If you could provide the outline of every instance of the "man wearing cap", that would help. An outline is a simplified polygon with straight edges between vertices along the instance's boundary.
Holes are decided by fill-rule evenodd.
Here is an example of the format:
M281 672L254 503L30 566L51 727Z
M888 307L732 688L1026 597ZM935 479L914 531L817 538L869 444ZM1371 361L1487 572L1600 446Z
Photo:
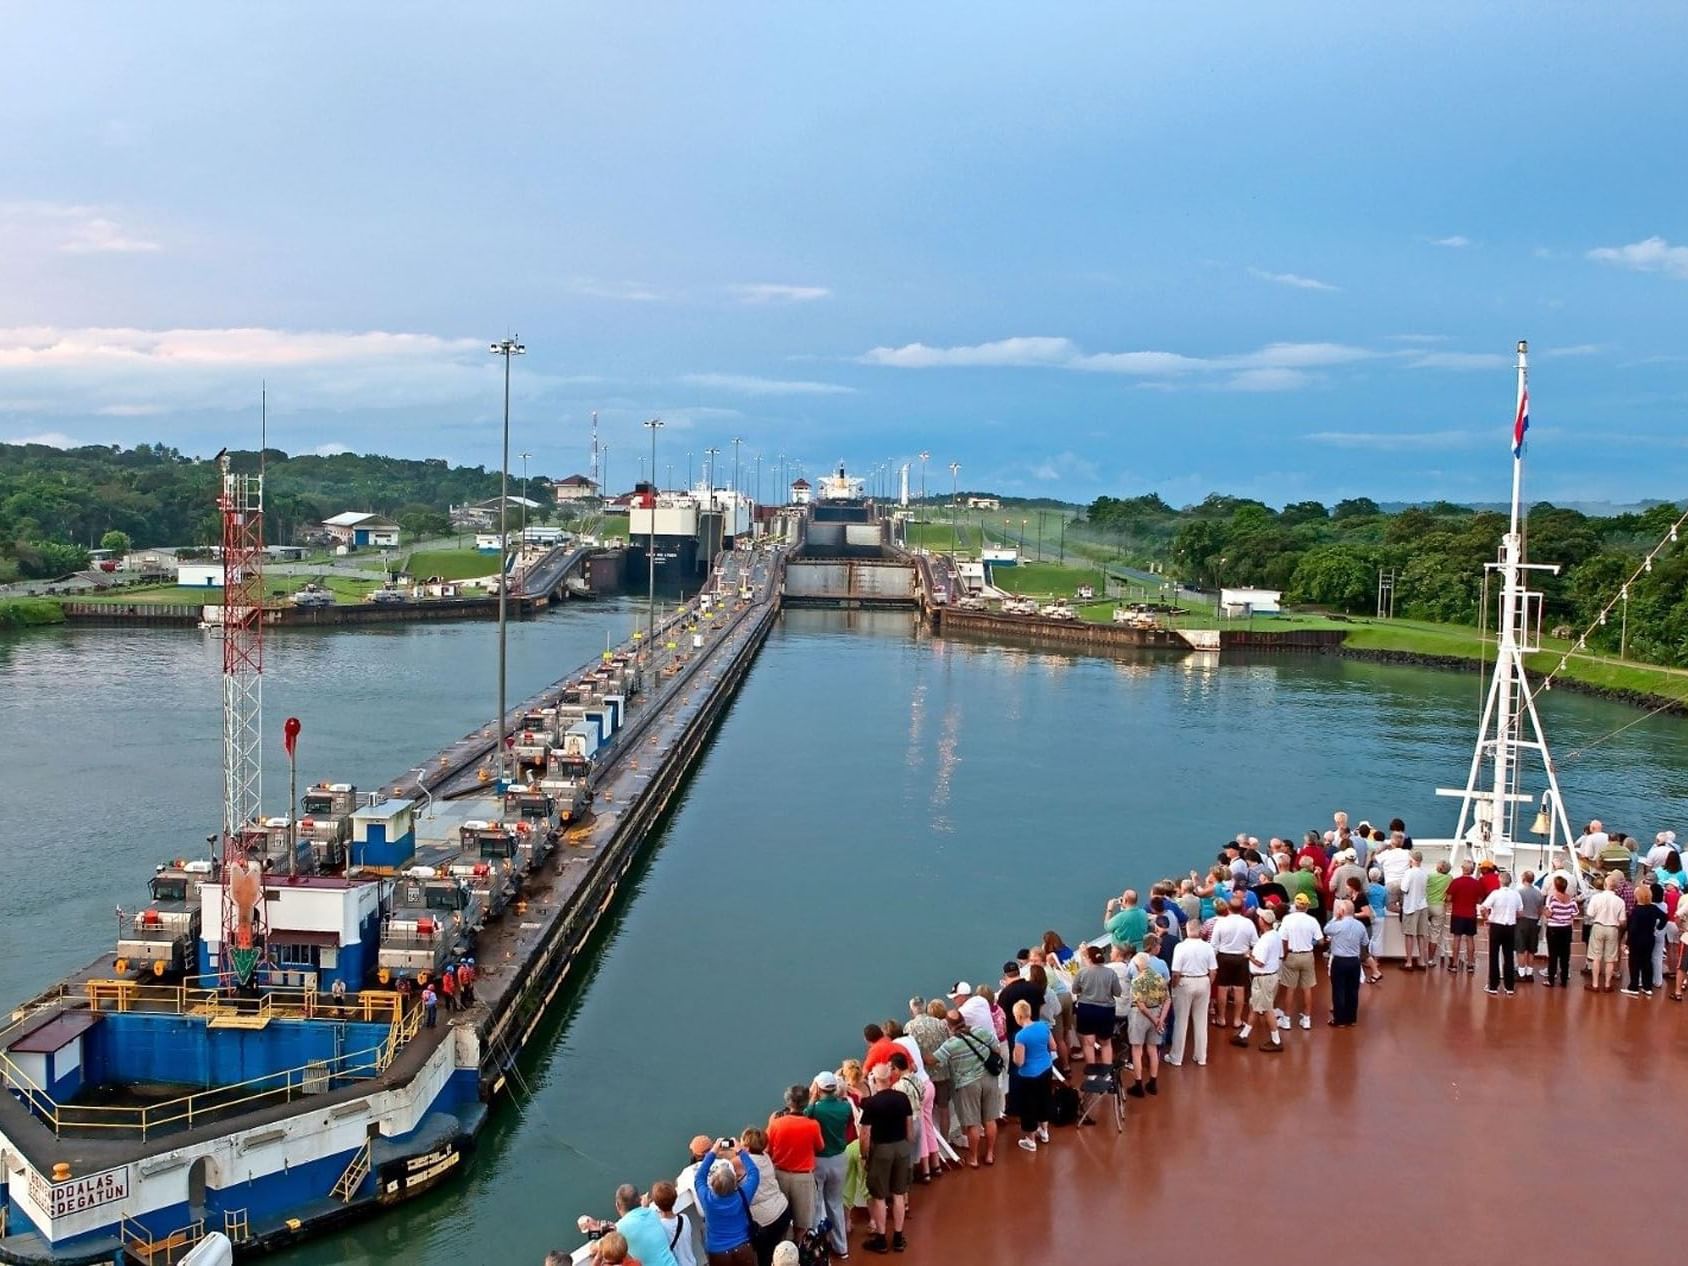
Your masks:
M824 1071L815 1076L809 1089L809 1101L802 1112L820 1125L823 1145L815 1152L814 1171L817 1203L827 1225L828 1240L834 1256L845 1257L848 1253L848 1227L844 1204L845 1177L847 1166L845 1151L854 1117L850 1104L840 1096L840 1080L834 1072Z
M993 1033L994 1042L994 1023L989 1002L975 994L970 982L958 981L950 989L951 1006L964 1017L968 1030L982 1028Z
M1278 1028L1290 1028L1289 1009L1300 993L1299 1021L1302 1029L1310 1029L1312 997L1317 981L1314 948L1325 937L1319 925L1309 912L1311 902L1305 893L1298 893L1294 899L1292 912L1286 915L1279 930L1284 952L1280 981L1286 1005L1279 1013Z
M1269 1038L1263 1038L1260 1048L1265 1053L1282 1053L1279 1031L1279 1014L1276 1003L1283 954L1281 934L1275 925L1277 919L1271 910L1262 910L1257 916L1264 930L1257 938L1249 953L1250 986L1249 1017L1232 1041L1234 1045L1247 1047L1253 1024L1257 1017L1265 1017L1261 1022L1269 1034Z

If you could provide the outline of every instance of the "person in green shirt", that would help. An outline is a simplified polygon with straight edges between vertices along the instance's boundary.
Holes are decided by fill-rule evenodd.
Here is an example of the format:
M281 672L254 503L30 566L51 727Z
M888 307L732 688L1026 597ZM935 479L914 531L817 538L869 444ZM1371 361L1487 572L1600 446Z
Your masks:
M1320 904L1317 880L1309 862L1307 866L1280 873L1276 878L1278 883L1283 886L1293 905L1295 896L1299 893L1307 896L1310 910L1317 910Z
M1135 950L1141 947L1149 929L1147 912L1138 906L1138 893L1127 888L1119 899L1113 899L1108 902L1104 914L1104 928L1115 945Z
M1446 893L1452 878L1450 862L1442 860L1426 878L1426 895L1428 907L1427 967L1435 968L1442 953L1443 938L1446 921Z
M809 1102L804 1114L820 1123L824 1146L816 1153L814 1173L817 1187L817 1196L829 1225L829 1237L833 1253L840 1257L848 1253L847 1223L844 1205L844 1191L847 1162L845 1152L853 1116L851 1106L841 1093L841 1081L835 1072L818 1073L811 1084Z

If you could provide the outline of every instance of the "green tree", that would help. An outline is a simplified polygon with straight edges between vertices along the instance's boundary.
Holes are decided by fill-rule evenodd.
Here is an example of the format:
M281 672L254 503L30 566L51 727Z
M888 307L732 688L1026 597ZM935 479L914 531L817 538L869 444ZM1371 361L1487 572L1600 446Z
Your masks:
M1324 545L1310 550L1302 556L1294 571L1289 588L1291 601L1329 606L1345 612L1368 611L1374 609L1377 586L1377 572L1375 560L1367 551L1348 545Z
M100 537L100 548L118 555L124 555L130 551L132 543L129 534L120 530L114 529L106 532Z
M1339 500L1332 513L1333 519L1338 520L1365 517L1375 517L1380 514L1380 509L1373 499L1364 496Z

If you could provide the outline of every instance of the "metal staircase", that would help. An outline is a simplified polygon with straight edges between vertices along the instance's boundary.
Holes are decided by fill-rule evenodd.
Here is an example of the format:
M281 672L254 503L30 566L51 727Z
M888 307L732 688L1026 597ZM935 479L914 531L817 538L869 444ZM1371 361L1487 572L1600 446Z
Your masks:
M349 1204L355 1197L371 1167L371 1140L367 1138L354 1155L332 1190L331 1196Z

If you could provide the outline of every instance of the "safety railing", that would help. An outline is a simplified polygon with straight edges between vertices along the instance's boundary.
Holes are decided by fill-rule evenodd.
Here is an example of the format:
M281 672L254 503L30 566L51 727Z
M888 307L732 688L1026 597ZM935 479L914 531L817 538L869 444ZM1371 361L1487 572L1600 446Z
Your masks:
M151 1266L169 1266L182 1261L204 1240L206 1233L204 1219L198 1219L157 1239L141 1224L124 1216L119 1222L119 1233L125 1254Z

